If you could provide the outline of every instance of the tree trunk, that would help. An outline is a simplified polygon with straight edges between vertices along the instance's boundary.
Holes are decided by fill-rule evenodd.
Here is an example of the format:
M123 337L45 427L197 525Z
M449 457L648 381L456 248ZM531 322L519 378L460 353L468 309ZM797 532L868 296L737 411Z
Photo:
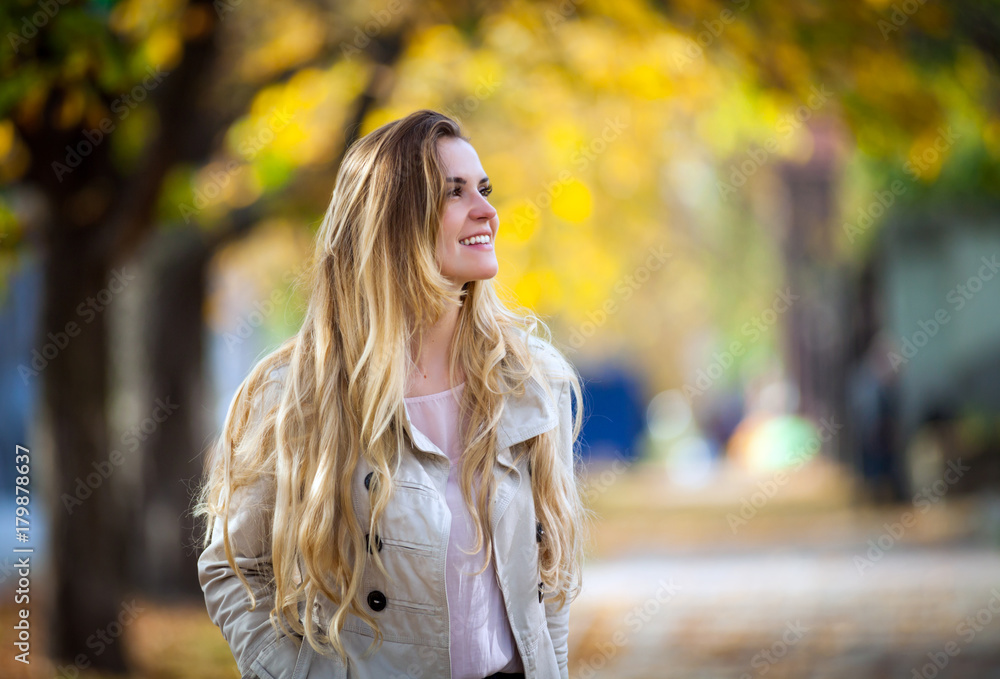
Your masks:
M785 337L786 360L790 375L798 390L799 412L819 422L832 418L835 423L844 420L844 366L846 351L842 328L846 327L843 273L837 262L830 262L830 253L834 251L831 228L837 171L836 127L817 120L809 126L815 141L815 152L806 164L784 163L777 169L787 196L787 220L782 251L788 288L797 298L786 312ZM846 436L835 435L825 451L841 459L845 456Z
M145 592L161 598L187 597L198 600L202 596L197 576L198 537L190 510L202 471L202 450L208 442L205 412L211 411L203 386L204 323L203 318L206 266L211 254L202 233L195 229L161 231L150 244L148 263L155 285L143 302L145 308L143 345L147 348L144 370L149 376L148 404L159 404L164 412L163 421L157 423L144 445L143 506L139 523L143 548L136 580Z
M53 356L40 371L45 411L52 434L55 494L57 500L52 506L51 556L54 566L55 594L50 618L52 627L51 657L114 672L126 668L120 642L94 644L94 635L117 623L124 604L124 532L126 508L119 504L112 490L114 465L104 465L110 454L105 405L108 391L107 368L107 305L113 302L114 290L119 288L108 263L86 255L87 249L81 241L90 235L89 231L63 232L49 242L42 332L36 345L43 355Z

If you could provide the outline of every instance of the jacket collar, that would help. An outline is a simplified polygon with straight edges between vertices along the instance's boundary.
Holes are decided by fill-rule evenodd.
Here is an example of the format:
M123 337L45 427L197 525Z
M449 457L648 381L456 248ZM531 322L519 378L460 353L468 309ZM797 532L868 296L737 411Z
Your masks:
M556 406L546 393L545 388L532 376L526 383L524 392L521 396L508 395L502 411L497 434L498 460L506 466L515 467L510 450L512 446L552 429L558 425L559 415ZM404 405L404 428L414 447L424 452L432 454L441 454L429 438L413 426L409 413Z

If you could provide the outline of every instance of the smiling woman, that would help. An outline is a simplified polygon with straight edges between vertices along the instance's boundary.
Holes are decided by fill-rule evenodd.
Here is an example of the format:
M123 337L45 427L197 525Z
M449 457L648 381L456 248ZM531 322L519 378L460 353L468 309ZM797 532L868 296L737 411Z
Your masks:
M437 252L442 274L463 284L471 280L481 280L494 277L499 271L494 249L499 222L496 210L488 202L492 187L471 144L458 136L439 140L438 147L446 175L447 197L441 220L441 232L438 242Z
M492 188L475 150L465 138L453 136L438 139L437 150L445 177L445 197L441 212L440 229L437 239L436 256L441 275L450 281L451 292L459 296L469 282L494 278L498 271L498 264L494 249L499 223L497 212L488 201ZM433 332L437 347L444 345L442 334L453 335L458 306L452 306ZM442 367L445 357L438 347L436 359Z
M318 238L308 311L301 330L255 367L233 399L222 434L208 461L198 511L207 518L206 547L199 560L199 574L210 616L223 632L244 677L351 677L424 676L478 679L489 676L568 677L568 606L578 593L588 515L581 502L575 470L575 443L582 421L579 375L548 339L548 328L530 312L516 313L502 304L493 287L499 218L488 200L492 187L473 147L452 119L425 109L375 130L347 150Z

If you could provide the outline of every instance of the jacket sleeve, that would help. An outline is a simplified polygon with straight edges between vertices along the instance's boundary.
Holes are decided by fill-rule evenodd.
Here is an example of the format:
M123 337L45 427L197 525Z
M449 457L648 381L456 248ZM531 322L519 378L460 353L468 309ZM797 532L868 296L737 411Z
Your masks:
M560 609L556 603L546 599L545 608L548 628L555 652L560 674L563 679L568 679L568 630L570 603L567 599ZM574 463L573 447L572 390L568 381L564 381L558 400L559 421L557 438L559 451L563 456L564 461L573 475Z
M270 530L273 508L273 478L262 476L255 484L237 489L232 498L229 522L229 533L234 561L243 572L255 594L256 606L251 612L249 594L226 558L221 517L215 519L211 542L198 558L198 574L210 618L219 627L237 662L242 678L257 677L259 673L252 669L254 662L271 643L280 641L269 620L269 613L273 603ZM294 642L290 639L281 639L285 644Z

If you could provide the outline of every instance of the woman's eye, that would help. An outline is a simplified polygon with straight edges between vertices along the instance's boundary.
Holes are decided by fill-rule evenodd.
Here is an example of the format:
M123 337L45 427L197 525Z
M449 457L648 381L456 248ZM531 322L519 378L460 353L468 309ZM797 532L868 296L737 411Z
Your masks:
M451 197L461 197L462 193L462 187L458 186L448 191L448 195ZM484 197L488 197L493 191L493 187L491 185L482 187L479 190Z

